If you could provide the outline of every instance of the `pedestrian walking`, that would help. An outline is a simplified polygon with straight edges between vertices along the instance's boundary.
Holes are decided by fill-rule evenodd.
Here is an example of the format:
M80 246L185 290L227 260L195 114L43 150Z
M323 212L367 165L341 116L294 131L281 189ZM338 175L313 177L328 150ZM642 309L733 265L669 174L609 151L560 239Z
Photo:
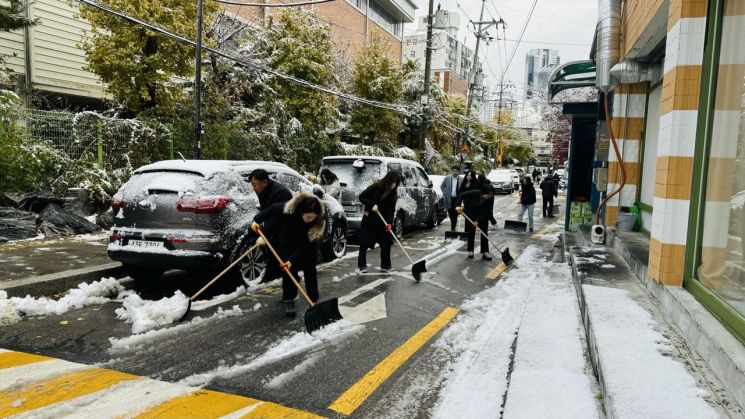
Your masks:
M533 233L533 220L534 206L536 202L536 191L530 178L526 176L522 180L520 199L520 203L521 205L519 213L519 222L523 222L523 216L527 210L528 215L528 231Z
M542 190L543 210L543 217L554 218L553 213L553 199L557 194L557 188L554 182L553 177L549 174L540 184L540 189Z
M532 171L533 183L535 184L539 182L540 178L540 170L539 172L538 168L534 168L533 173Z
M272 269L278 269L282 271L282 298L280 302L284 308L285 315L289 317L295 317L294 301L298 293L298 289L284 270L285 266L297 279L299 270L303 272L306 291L309 297L315 304L319 299L316 264L317 250L317 242L322 236L325 230L324 204L310 192L300 192L286 202L275 203L255 215L253 228L263 223L263 229L273 237L272 244L284 263L280 264L273 258L267 258L267 270L270 264L274 262ZM259 238L259 243L264 244L263 239Z
M475 176L475 171L467 171L464 175L464 177L459 190L459 194L464 192L478 189L478 180Z
M474 258L474 252L476 227L480 228L484 233L488 233L488 224L496 225L496 221L493 216L494 192L493 186L489 184L484 186L479 190L472 190L461 193L458 197L458 210L466 215L472 220L473 224L466 220L466 231L468 234L468 258ZM489 252L489 245L488 238L479 233L481 237L480 248L483 260L492 260L492 256Z
M252 171L249 177L249 181L258 197L260 206L260 210L264 210L274 203L285 202L292 199L292 193L285 187L272 179L270 179L267 171L259 168Z
M395 212L396 202L398 198L398 187L401 179L396 171L389 171L383 178L375 182L360 194L359 199L364 206L363 215L358 234L358 239L360 248L358 254L358 272L366 272L367 268L366 255L368 248L372 249L376 242L380 247L381 269L390 270L392 266L390 254L393 240L391 234ZM375 211L378 211L387 222L383 222Z
M452 166L450 175L446 176L441 184L441 191L443 196L445 208L447 208L449 218L451 223L450 227L450 231L455 231L457 226L457 219L458 215L456 211L456 203L461 183L458 166Z
M342 192L341 183L338 178L331 170L325 168L320 171L320 180L319 185L323 188L325 193L331 196L340 201Z

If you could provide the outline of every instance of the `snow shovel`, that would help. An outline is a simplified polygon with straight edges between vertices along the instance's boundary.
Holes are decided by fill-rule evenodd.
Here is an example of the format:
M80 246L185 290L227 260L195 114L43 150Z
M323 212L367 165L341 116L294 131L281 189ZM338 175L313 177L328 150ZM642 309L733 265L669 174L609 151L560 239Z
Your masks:
M521 232L523 232L527 231L527 223L518 221L510 220L505 220L504 225L504 229L516 231Z
M475 229L479 231L489 242L492 246L496 248L501 254L503 263L506 265L510 265L515 259L509 254L509 248L506 248L502 251L499 246L497 246L494 242L489 239L488 235L481 230L464 212L460 213L465 217L465 219L473 225Z
M401 248L406 256L412 264L411 272L416 282L421 282L421 277L423 272L427 272L426 267L426 260L422 260L415 263L406 250L398 238L393 231L389 231L395 240ZM382 215L378 210L374 210L380 218L383 223L387 225L387 223Z
M281 258L263 233L259 227L256 231L264 241L266 245L282 268L289 277L308 303L309 307L305 314L304 319L305 327L309 334L329 324L333 323L342 319L338 306L338 299L334 298L314 304L304 289L299 283L290 270L284 263Z
M223 276L232 269L250 253L254 250L260 246L256 243L229 265L221 272L208 283L188 299L187 307L185 312L179 319L179 321L183 321L189 312L191 308L192 302L196 300L200 295L216 282Z
M445 240L455 240L453 239L467 240L467 233L463 231L457 231L457 217L456 220L455 226L453 231L446 231L445 234Z

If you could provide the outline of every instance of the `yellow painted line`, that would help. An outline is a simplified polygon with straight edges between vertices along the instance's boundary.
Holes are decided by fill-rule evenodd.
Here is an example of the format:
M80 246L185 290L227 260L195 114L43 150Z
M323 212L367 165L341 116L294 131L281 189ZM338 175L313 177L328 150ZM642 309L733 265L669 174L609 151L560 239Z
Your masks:
M126 380L139 378L133 375L115 371L98 368L85 370L56 377L46 381L29 383L25 385L0 391L0 417L9 416L25 412L57 402L68 400L104 389Z
M254 418L259 419L263 418L298 419L318 419L323 417L311 413L286 407L273 403L264 402L264 403L249 412L245 415L241 416L241 418Z
M173 398L147 411L141 413L135 418L210 418L222 416L260 402L261 401L255 399L207 390L199 390L186 395Z
M343 415L350 415L389 377L405 362L428 341L443 328L459 313L460 309L452 307L448 307L429 323L421 329L376 366L334 401L328 408Z
M539 238L546 234L550 229L548 228L550 227L545 227L539 231L531 236L531 238Z
M496 279L506 270L508 266L503 263L505 262L500 262L497 266L488 273L487 272L486 278L492 280ZM519 256L521 254L515 254L512 258L516 260Z
M20 352L2 352L0 355L0 369L9 368L28 364L50 360L51 358L44 356Z

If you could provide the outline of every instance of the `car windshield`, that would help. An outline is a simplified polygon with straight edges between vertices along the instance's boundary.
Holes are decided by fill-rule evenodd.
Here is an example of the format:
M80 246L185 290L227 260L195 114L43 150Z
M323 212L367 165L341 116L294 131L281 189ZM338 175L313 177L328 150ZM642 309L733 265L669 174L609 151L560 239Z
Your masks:
M347 187L357 189L363 189L369 186L376 180L382 178L381 170L382 166L379 161L365 161L364 167L353 167L354 160L348 160L327 162L322 167L332 171L338 177L340 182L346 184Z
M489 173L487 177L491 182L510 182L511 180L511 175L510 171L505 170L501 171L494 170Z

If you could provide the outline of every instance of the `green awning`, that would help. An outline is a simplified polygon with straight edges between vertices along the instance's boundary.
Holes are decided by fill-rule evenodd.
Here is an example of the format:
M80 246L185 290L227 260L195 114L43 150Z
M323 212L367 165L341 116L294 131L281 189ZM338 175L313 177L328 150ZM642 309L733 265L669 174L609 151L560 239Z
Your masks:
M584 61L577 61L564 64L556 68L549 78L548 85L548 98L550 102L559 92L569 89L595 86L596 74L596 67L594 61L590 60Z

